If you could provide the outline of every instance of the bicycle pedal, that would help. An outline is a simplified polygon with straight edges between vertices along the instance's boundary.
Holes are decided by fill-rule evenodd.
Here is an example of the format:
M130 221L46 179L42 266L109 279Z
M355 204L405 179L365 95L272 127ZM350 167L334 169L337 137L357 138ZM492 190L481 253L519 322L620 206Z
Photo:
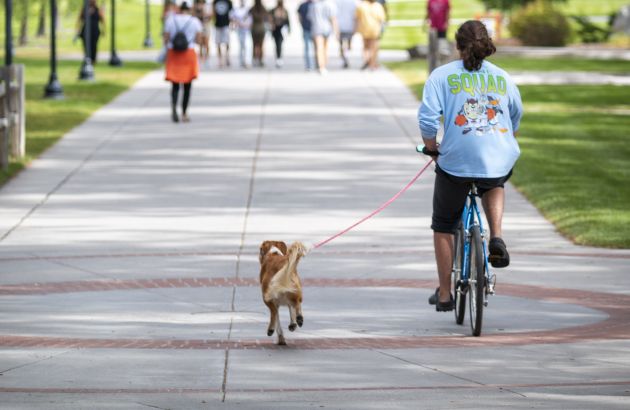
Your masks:
M496 275L494 274L492 274L489 281L488 282L488 293L492 295L496 294L495 293L496 279Z

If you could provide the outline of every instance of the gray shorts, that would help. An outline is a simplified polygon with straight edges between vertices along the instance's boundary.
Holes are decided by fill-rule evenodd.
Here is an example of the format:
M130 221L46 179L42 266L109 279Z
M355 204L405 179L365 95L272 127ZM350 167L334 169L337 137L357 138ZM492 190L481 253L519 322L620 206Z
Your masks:
M230 30L229 26L224 26L226 27L215 27L215 42L217 45L224 44L229 44L230 40Z
M350 32L341 32L340 35L340 39L341 41L345 40L350 41L352 38L354 33Z
M482 196L488 191L495 188L503 188L505 183L512 176L512 170L505 176L497 178L478 178L460 177L449 174L436 165L436 174L433 199L433 212L431 229L436 232L447 233L455 233L459 221L461 217L472 182L476 184L479 196Z

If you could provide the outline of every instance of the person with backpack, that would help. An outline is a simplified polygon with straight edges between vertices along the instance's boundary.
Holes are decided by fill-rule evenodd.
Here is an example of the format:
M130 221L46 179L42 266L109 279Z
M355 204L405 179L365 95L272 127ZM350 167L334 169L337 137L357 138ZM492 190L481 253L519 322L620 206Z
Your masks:
M200 44L202 40L202 25L199 19L190 14L190 8L187 3L183 2L180 7L179 13L170 17L165 21L164 30L164 41L167 47L166 64L166 80L172 82L171 99L171 116L173 122L179 122L179 116L177 110L177 106L180 84L183 84L182 122L189 122L187 113L190 97L192 82L199 75L199 67L197 55L195 51L195 43Z

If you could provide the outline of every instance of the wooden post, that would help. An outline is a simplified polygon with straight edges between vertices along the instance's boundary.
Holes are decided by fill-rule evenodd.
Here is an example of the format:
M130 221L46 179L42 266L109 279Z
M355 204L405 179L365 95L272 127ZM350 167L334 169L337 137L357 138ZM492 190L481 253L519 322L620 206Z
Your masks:
M24 157L25 153L25 89L24 64L18 64L10 67L12 80L13 79L10 96L10 104L13 123L11 129L10 141L11 155L16 158Z
M25 156L25 98L24 65L21 64L4 67L0 69L0 76L2 81L0 84L0 167L3 171L7 171L9 165L10 157L18 158Z
M9 143L10 125L9 98L10 88L9 67L4 67L0 69L1 80L2 80L0 91L0 168L4 171L8 171L9 159Z
M429 40L428 55L427 53L428 59L428 68L429 74L438 66L439 52L438 43L438 39L437 30L431 28L429 31Z

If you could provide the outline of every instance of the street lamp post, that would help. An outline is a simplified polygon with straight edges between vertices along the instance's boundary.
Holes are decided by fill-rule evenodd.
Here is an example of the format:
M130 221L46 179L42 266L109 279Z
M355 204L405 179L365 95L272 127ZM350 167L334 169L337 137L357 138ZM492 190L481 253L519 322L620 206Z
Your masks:
M153 41L151 37L150 22L150 0L145 0L145 24L146 32L144 42L143 44L145 48L150 48L154 45Z
M48 83L45 88L45 98L58 99L63 99L64 96L62 87L57 78L57 66L56 41L57 6L56 0L50 0L51 35L50 46L50 69L51 71Z
M116 52L115 37L116 33L115 26L115 6L116 2L115 0L111 0L111 19L110 17L111 23L111 50L109 64L111 66L121 66L122 62L118 56Z
M89 14L90 8L90 0L84 0L84 6L83 39L84 43L85 53L84 59L82 63L79 75L79 80L87 80L89 81L94 79L94 68L92 64L91 47L91 19Z
M12 46L13 41L12 36L12 11L13 9L12 4L12 0L5 0L5 66L12 66L13 51Z

